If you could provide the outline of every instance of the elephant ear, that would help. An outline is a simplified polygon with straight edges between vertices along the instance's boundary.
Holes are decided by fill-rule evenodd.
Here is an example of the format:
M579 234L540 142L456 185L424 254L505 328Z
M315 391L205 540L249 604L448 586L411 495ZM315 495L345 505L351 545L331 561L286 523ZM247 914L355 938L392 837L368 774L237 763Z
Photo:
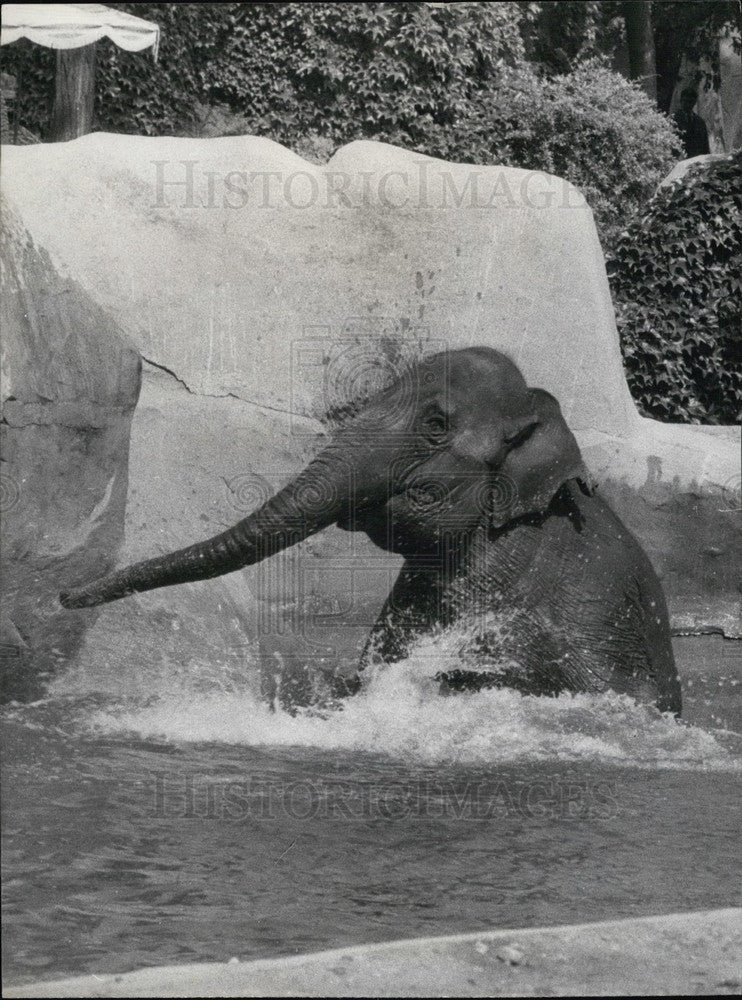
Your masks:
M559 402L543 389L529 389L535 416L531 421L526 432L506 437L508 450L498 469L502 487L499 493L508 501L496 506L491 523L497 528L514 518L529 514L544 512L563 483L572 478L577 480L583 492L591 496L596 485L585 466L578 446L562 415Z

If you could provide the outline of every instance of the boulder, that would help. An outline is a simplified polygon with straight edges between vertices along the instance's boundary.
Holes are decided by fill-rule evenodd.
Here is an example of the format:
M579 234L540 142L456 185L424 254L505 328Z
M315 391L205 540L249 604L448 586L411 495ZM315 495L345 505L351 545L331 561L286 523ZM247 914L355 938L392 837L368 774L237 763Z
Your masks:
M49 677L77 653L84 634L85 616L63 612L55 599L60 587L84 580L114 564L123 535L130 425L139 390L140 360L137 352L116 324L73 279L60 277L45 252L36 246L10 205L4 202L1 250L2 400L3 627L2 632L2 699L27 699L39 695Z
M707 168L721 160L727 159L727 154L721 153L715 153L711 154L703 154L678 161L658 186L658 190L670 185L684 177L690 169L697 167Z
M271 140L249 136L212 139L154 138L93 134L69 143L5 150L4 184L18 203L26 226L55 262L120 323L145 358L145 385L132 433L131 480L123 561L161 552L222 530L298 469L317 447L323 413L393 376L410 356L483 343L511 354L530 382L556 395L605 494L641 540L663 577L675 618L686 629L733 628L737 599L736 569L742 545L737 517L739 433L733 429L660 424L640 417L628 392L602 254L590 210L579 192L563 180L530 170L450 164L376 142L356 142L340 149L324 167L310 164ZM116 660L128 648L133 659L165 656L183 663L226 662L229 673L244 671L259 634L264 662L278 665L300 647L299 661L351 662L401 563L362 538L329 530L266 564L214 581L139 596L104 610L87 646L99 667L117 635Z
M7 149L4 183L21 206L25 223L55 260L121 321L146 359L172 373L192 394L235 397L269 410L313 416L364 381L385 343L387 369L406 351L487 344L509 352L531 380L558 395L570 423L577 432L600 427L625 437L638 419L625 380L600 247L590 211L580 193L565 181L529 170L452 165L376 142L356 142L339 150L325 167L310 164L269 139L234 137L206 140L93 134L70 143Z

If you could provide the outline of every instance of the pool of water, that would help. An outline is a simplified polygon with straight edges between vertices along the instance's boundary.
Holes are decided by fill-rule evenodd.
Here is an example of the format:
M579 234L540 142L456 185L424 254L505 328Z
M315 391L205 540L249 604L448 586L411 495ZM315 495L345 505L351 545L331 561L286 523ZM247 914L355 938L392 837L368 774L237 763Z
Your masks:
M208 663L148 672L120 683L62 679L44 702L4 709L3 862L5 979L7 983L199 960L249 959L413 936L602 919L739 904L742 815L742 685L727 646L718 638L697 663L685 642L685 721L681 724L619 696L531 699L504 690L442 698L416 658L374 677L366 690L337 710L289 714L268 709L247 686L224 684Z

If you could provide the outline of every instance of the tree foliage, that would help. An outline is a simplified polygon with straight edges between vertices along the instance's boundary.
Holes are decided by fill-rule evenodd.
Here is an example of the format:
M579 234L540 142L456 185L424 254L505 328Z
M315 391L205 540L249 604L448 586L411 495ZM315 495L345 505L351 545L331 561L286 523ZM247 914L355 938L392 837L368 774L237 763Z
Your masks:
M742 420L742 151L728 157L692 167L682 178L659 189L645 213L636 219L619 238L608 260L608 271L631 391L647 415L666 421L733 423Z
M625 42L625 27L619 3L602 0L561 0L557 3L545 2L533 4L528 12L524 12L523 27L527 57L548 75L565 75L587 60L611 54Z

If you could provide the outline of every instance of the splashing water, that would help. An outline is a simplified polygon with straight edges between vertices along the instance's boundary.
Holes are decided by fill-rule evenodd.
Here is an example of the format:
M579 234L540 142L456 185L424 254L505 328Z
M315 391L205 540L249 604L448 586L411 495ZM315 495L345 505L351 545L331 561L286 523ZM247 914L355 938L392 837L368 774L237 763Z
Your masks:
M409 763L463 765L552 760L612 764L637 768L742 771L742 736L722 730L707 730L679 722L623 695L566 694L556 698L525 697L510 689L492 689L442 698L434 673L451 668L451 651L434 638L419 644L410 657L397 664L371 670L362 691L333 710L303 709L294 714L266 705L253 691L181 687L162 691L143 706L128 704L95 711L85 726L98 735L134 734L141 738L190 743L224 743L254 747L296 747L378 754Z

